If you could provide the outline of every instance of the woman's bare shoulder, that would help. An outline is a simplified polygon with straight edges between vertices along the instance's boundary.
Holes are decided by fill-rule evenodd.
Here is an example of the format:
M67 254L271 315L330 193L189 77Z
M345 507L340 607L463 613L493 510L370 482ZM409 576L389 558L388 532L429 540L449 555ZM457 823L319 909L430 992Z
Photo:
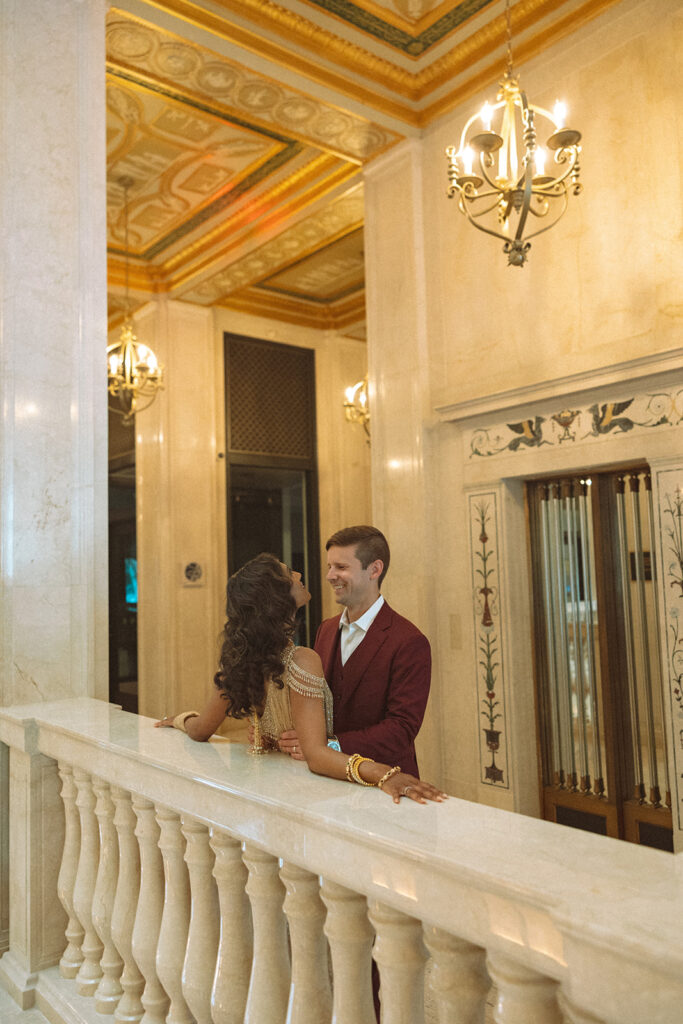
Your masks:
M318 654L312 649L305 647L297 647L293 654L293 660L297 667L308 673L317 676L323 676L323 669L321 660Z

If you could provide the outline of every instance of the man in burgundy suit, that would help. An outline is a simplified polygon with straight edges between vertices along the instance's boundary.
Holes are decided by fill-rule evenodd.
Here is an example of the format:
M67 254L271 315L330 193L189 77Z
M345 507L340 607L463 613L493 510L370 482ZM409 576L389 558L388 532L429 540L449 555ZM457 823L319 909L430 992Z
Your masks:
M380 588L389 566L389 547L383 534L372 526L354 526L338 531L327 541L328 565L327 579L333 589L337 603L343 607L340 615L326 620L320 625L314 646L322 660L325 676L334 697L334 726L341 750L347 754L357 753L391 765L399 765L403 771L418 775L414 741L423 720L430 687L431 659L429 641L413 624L390 608L380 593ZM286 732L280 737L279 748L300 760L295 732Z

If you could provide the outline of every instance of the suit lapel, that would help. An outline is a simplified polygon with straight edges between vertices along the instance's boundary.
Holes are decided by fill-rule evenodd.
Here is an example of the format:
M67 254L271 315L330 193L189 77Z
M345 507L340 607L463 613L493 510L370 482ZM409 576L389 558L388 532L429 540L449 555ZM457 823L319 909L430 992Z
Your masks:
M347 661L344 667L344 686L343 703L349 702L385 641L393 618L391 610L385 601L363 640Z
M324 677L329 681L331 679L333 671L335 654L340 630L339 627L339 622L341 615L326 621L321 628L320 642L316 644L316 648L322 660Z

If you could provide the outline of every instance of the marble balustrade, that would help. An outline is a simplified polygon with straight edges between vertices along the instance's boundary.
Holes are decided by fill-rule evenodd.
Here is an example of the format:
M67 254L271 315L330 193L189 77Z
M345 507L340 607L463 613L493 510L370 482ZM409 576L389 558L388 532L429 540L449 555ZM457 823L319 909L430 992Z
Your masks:
M53 1022L100 1021L103 1015L124 1024L374 1024L370 964L374 956L381 979L383 1024L420 1024L424 1019L425 965L429 962L430 999L440 1024L483 1024L485 999L495 983L497 1024L672 1024L682 1018L683 998L681 858L455 799L440 805L393 804L382 793L314 776L284 756L250 757L244 746L220 738L198 745L180 732L154 729L153 722L92 699L0 709L0 740L9 750L9 826L9 947L0 960L0 983L24 1009L36 1004Z

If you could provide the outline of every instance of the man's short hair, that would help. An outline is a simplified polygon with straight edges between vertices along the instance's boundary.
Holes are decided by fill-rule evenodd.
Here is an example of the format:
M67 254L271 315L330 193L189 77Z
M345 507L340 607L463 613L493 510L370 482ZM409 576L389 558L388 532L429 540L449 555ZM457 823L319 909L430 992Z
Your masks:
M343 528L332 535L326 543L326 551L334 546L344 547L355 546L355 555L365 570L371 562L380 559L383 563L383 569L378 581L378 587L380 587L388 570L390 561L390 552L388 543L384 535L375 527L364 525Z

